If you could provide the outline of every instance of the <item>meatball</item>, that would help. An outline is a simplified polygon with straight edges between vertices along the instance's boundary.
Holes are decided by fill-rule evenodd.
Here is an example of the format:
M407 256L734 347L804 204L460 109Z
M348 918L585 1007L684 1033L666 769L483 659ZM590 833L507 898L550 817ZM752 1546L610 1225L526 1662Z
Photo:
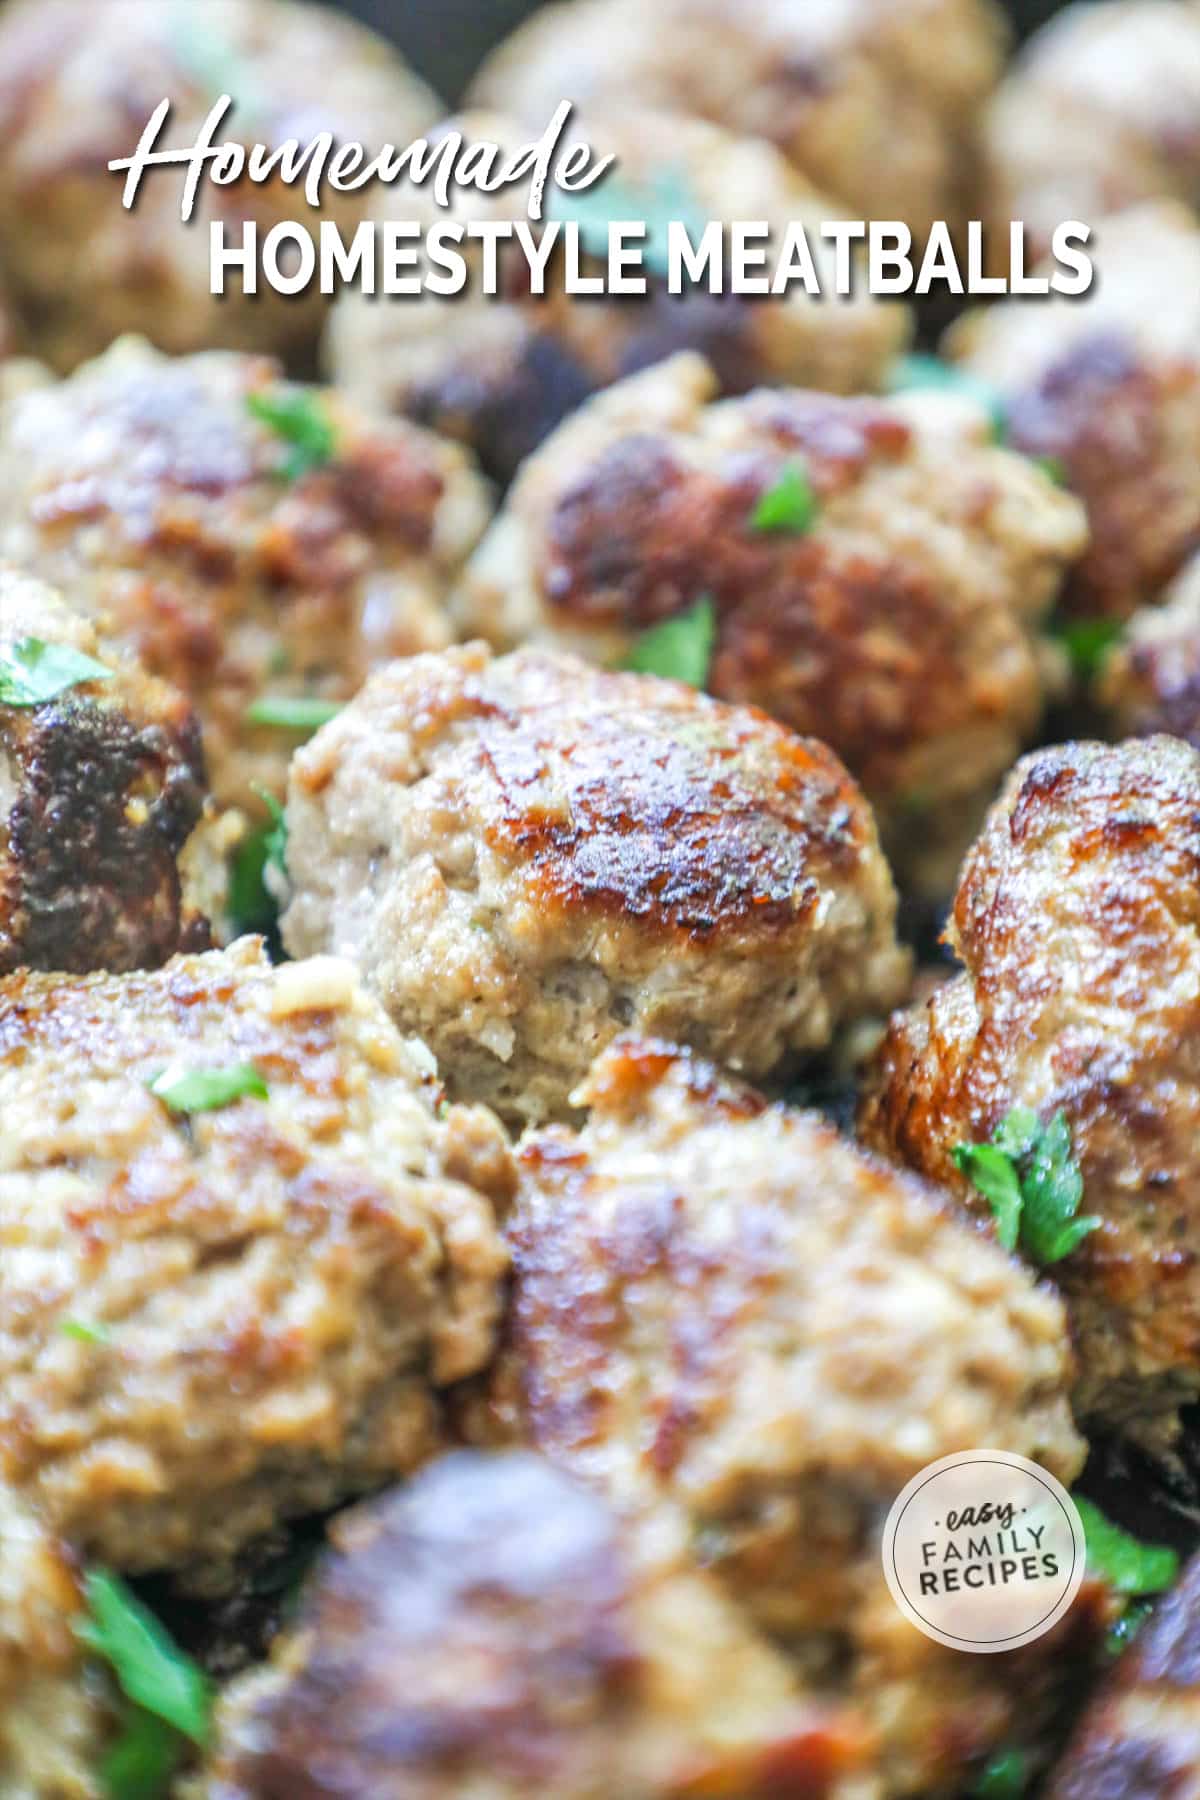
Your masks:
M1164 594L1161 606L1143 608L1132 618L1127 632L1106 657L1096 688L1096 698L1115 735L1145 736L1164 731L1200 747L1200 558L1192 558Z
M439 103L382 40L326 7L274 0L16 0L0 18L0 259L38 354L64 370L99 352L124 331L143 332L166 350L181 352L217 346L276 352L302 364L311 362L327 306L315 286L304 296L282 296L264 284L250 297L234 281L223 298L209 294L209 225L223 223L227 241L240 246L243 220L255 221L261 239L278 222L316 223L299 184L200 185L192 220L181 222L184 171L153 169L143 178L133 209L123 209L123 181L106 167L110 160L130 156L154 110L168 96L173 108L156 148L191 146L223 93L234 100L215 138L279 149L291 138L305 143L320 132L370 145L406 144L438 116ZM327 191L321 213L349 232L366 212L366 195Z
M855 1758L863 1728L799 1696L782 1662L744 1625L705 1574L688 1566L671 1529L621 1518L602 1501L533 1455L459 1452L426 1469L412 1482L336 1522L334 1551L316 1576L294 1631L277 1646L272 1666L237 1683L220 1710L209 1794L212 1800L262 1800L327 1792L318 1771L336 1767L340 1800L445 1800L469 1792L480 1800L672 1800L686 1792L810 1800L832 1793Z
M1069 744L1037 752L1019 764L964 867L946 935L964 968L916 1009L896 1017L885 1041L862 1123L866 1139L952 1187L986 1217L988 1206L955 1165L955 1146L987 1141L1015 1107L1030 1109L1046 1123L1062 1111L1083 1186L1082 1213L1101 1223L1049 1271L1067 1298L1081 1357L1075 1404L1084 1422L1127 1433L1161 1452L1172 1442L1179 1405L1200 1395L1200 1268L1189 1245L1200 1166L1200 754L1179 740L1162 736L1115 745Z
M1051 458L1087 508L1091 546L1071 570L1063 589L1062 610L1077 619L1122 619L1156 596L1200 541L1200 223L1179 205L1161 203L1100 220L1092 237L1097 273L1093 290L1081 300L1052 299L1034 307L1016 298L969 316L952 329L948 347L966 369L995 387L1005 404L1010 444L1031 456Z
M73 972L158 966L179 948L206 944L204 861L209 832L203 816L204 776L198 725L182 696L126 659L100 656L93 626L70 611L54 591L15 571L0 569L0 975L24 966Z
M96 1773L101 1749L114 1723L104 1695L84 1678L84 1653L74 1630L83 1612L79 1580L71 1561L10 1489L0 1483L0 1790L7 1800L101 1800L102 1788Z
M626 98L669 111L698 114L737 134L771 140L807 178L853 216L905 220L920 235L937 219L956 222L968 215L977 168L977 123L982 103L1000 75L1007 35L1002 10L987 0L833 0L817 8L808 0L776 0L752 10L732 0L663 0L651 9L637 0L584 0L541 9L487 61L472 90L479 103L543 122L566 95L581 105L585 124L605 104Z
M393 407L475 446L489 472L507 480L540 439L592 392L683 347L704 351L726 392L742 392L758 383L792 382L840 392L880 387L886 366L909 336L907 310L861 292L835 305L815 305L806 294L766 301L695 291L669 298L661 260L666 218L682 218L695 230L707 220L767 219L778 234L793 219L812 227L838 211L765 142L731 135L705 122L642 111L607 111L587 123L590 140L619 163L581 215L602 233L605 210L615 219L646 216L645 269L649 290L644 299L578 300L562 291L560 262L552 267L545 295L535 296L514 272L501 299L485 297L476 283L451 300L388 305L347 288L332 315L326 353L334 380L370 404L383 394ZM523 218L524 191L512 190L508 199L461 192L450 216L461 220ZM452 123L467 140L520 145L525 134L511 118L470 114ZM547 216L574 217L571 196L548 196ZM426 224L443 216L428 195L413 197Z
M1162 1601L1153 1619L1142 1627L1135 1644L1123 1656L1087 1713L1049 1789L1049 1800L1096 1800L1109 1795L1118 1800L1195 1800L1200 1791L1200 1557L1191 1561L1177 1587Z
M25 391L0 416L0 552L62 587L108 640L132 648L150 672L171 681L193 701L201 720L212 787L219 800L254 810L258 788L281 796L296 735L288 706L348 699L373 663L450 641L441 599L451 575L476 541L488 516L486 490L461 451L403 422L377 421L331 392L284 386L270 360L218 352L174 361L130 340L64 382ZM278 723L255 723L256 704Z
M711 597L717 619L706 684L723 699L756 703L788 725L828 742L867 790L903 885L936 890L947 885L995 787L1037 725L1045 695L1061 677L1060 653L1037 634L1066 566L1086 541L1081 508L1038 468L969 434L955 408L935 395L890 401L768 390L711 405L716 383L701 358L682 355L601 395L555 434L525 468L467 570L457 602L465 624L504 648L525 640L560 644L607 662L628 654L640 632ZM801 508L793 529L761 529L758 509L799 480Z
M495 662L480 644L392 665L294 760L287 812L292 897L281 926L292 955L326 950L353 957L397 1024L429 1042L456 1096L484 1100L515 1121L561 1115L594 1054L627 1023L671 1032L759 1075L828 1044L839 1024L890 1004L904 988L908 960L894 938L895 893L863 798L825 746L796 738L755 711L724 706L676 682L597 670L566 656L521 651Z
M511 1187L511 1165L499 1126L487 1114L453 1109L439 1119L428 1051L406 1045L358 987L352 969L331 959L273 969L249 938L225 952L176 959L155 973L73 980L23 972L0 985L0 1478L84 1553L131 1571L224 1557L283 1518L327 1506L413 1466L439 1443L441 1388L483 1366L491 1351L505 1260L492 1213Z
M509 1229L516 1277L507 1345L486 1399L467 1409L465 1428L480 1441L524 1440L625 1507L670 1505L683 1513L695 1553L759 1624L781 1641L817 1688L839 1692L871 1721L879 1794L940 1791L1011 1725L1014 1695L980 1661L1029 1676L1030 1662L948 1653L913 1631L885 1587L879 1544L886 1510L909 1478L943 1454L985 1445L1034 1457L1069 1481L1083 1462L1067 1403L1071 1364L1061 1304L981 1235L961 1225L925 1185L865 1156L814 1115L771 1105L672 1045L625 1037L599 1058L581 1095L592 1107L583 1131L553 1126L522 1141L520 1191Z
M984 115L985 208L992 225L989 248L1006 255L1010 220L1025 223L1026 244L1039 254L1048 251L1055 226L1071 219L1093 224L1109 214L1147 200L1170 198L1200 203L1200 8L1173 0L1102 0L1096 4L1068 4L1031 38L992 97ZM1167 298L1170 284L1160 279L1153 287L1154 298Z

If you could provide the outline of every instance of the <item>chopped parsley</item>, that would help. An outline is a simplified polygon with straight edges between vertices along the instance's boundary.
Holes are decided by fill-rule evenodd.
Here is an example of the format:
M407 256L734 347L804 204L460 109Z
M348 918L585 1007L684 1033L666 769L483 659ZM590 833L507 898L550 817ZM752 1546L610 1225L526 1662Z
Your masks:
M995 389L983 380L958 366L928 354L911 354L897 360L888 373L888 390L893 393L938 389L957 391L977 401L987 413L991 423L993 439L998 443L1004 442L1007 434L1007 415L1002 399Z
M1074 1499L1082 1521L1087 1545L1087 1564L1092 1571L1106 1580L1117 1593L1133 1597L1139 1597L1163 1592L1172 1585L1178 1573L1179 1557L1174 1550L1166 1546L1143 1543L1112 1522L1087 1498L1076 1495Z
M148 1090L174 1113L192 1114L221 1109L243 1098L268 1099L268 1085L253 1064L242 1063L220 1068L183 1070L169 1067L150 1081Z
M208 1737L212 1695L207 1678L195 1663L177 1647L158 1619L118 1577L104 1570L92 1570L84 1580L88 1614L77 1630L82 1643L94 1654L109 1665L123 1694L136 1708L171 1727L182 1736L202 1748Z
M1114 1659L1122 1655L1134 1640L1153 1609L1153 1602L1146 1599L1128 1601L1119 1617L1111 1624L1106 1633L1104 1649L1106 1655Z
M1066 647L1075 675L1082 680L1088 680L1096 675L1109 650L1120 640L1124 629L1122 620L1108 618L1051 621L1050 633Z
M0 650L0 703L16 707L33 707L53 699L66 690L84 683L112 680L113 670L69 646L45 642L31 636Z
M82 1343L93 1345L105 1345L111 1342L112 1334L107 1326L97 1323L89 1323L81 1320L67 1319L60 1322L59 1331L61 1335Z
M1035 1262L1046 1267L1067 1257L1102 1221L1092 1216L1078 1217L1083 1191L1082 1174L1072 1156L1070 1129L1061 1110L1045 1126L1029 1108L1014 1108L1001 1123L989 1144L959 1144L952 1153L957 1167L966 1174L992 1208L1000 1243L1009 1250L1020 1249Z
M1050 480L1059 486L1068 486L1068 472L1064 463L1060 458L1052 456L1042 456L1034 459L1036 464L1046 476Z
M999 1750L988 1762L970 1792L975 1800L1019 1800L1024 1793L1030 1777L1029 1757L1026 1752L1014 1747Z
M686 612L665 620L643 632L632 647L624 663L626 668L635 672L680 680L697 689L703 689L706 685L716 637L716 607L711 597L705 596Z
M801 535L811 530L818 513L818 502L803 465L793 461L786 466L774 484L761 495L752 513L750 522L753 530L760 533L781 533Z
M288 832L284 809L272 794L257 786L256 791L270 814L269 820L247 835L237 847L230 869L229 912L237 936L251 931L269 935L276 927L278 922L278 903L266 880L268 870L272 870L285 879Z
M246 406L251 415L277 435L291 450L278 470L283 481L292 482L329 462L336 452L336 434L317 396L300 388L282 388L251 393L246 398Z
M263 695L248 707L245 716L248 723L311 734L333 719L342 709L341 703L325 700L315 696Z
M707 223L707 212L699 203L683 170L673 167L664 167L635 182L610 173L592 188L572 193L555 187L549 197L546 216L577 225L580 243L587 254L599 258L608 258L610 225L614 223L644 223L646 234L641 246L644 269L665 278L669 273L668 229L671 222L684 223L693 242L697 242Z
M103 1789L109 1800L164 1800L172 1778L181 1760L185 1741L175 1729L156 1716L137 1707L127 1706L119 1734L102 1760L100 1774Z

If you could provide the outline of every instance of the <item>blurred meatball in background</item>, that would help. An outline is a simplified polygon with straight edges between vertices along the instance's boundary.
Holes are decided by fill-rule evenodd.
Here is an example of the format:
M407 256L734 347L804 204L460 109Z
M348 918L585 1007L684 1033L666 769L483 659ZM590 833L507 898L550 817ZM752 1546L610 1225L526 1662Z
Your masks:
M217 138L272 147L329 130L337 140L406 144L438 116L440 104L385 42L330 8L280 0L19 0L0 16L0 259L36 352L63 370L103 350L120 334L135 330L172 352L221 347L274 352L304 367L311 364L328 303L318 294L245 296L235 281L224 298L209 294L209 226L217 220L240 248L243 220L257 223L260 240L277 222L308 219L302 185L201 183L192 221L181 222L182 169L149 169L131 211L122 207L123 180L106 167L110 160L131 155L151 115L165 96L174 103L157 148L190 146L222 93L234 100ZM331 192L321 212L350 231L366 210L366 194Z
M676 682L597 670L568 656L523 652L494 662L481 644L392 665L294 760L287 809L290 900L281 927L293 956L328 950L353 958L394 1019L429 1042L455 1096L486 1101L514 1121L561 1116L594 1055L626 1024L670 1033L758 1076L783 1071L865 1013L885 1011L904 992L909 961L894 937L896 897L866 803L840 764L822 744L797 738L754 710L724 706Z
M553 643L607 663L637 653L647 631L711 604L714 636L700 679L723 699L757 704L792 728L827 741L866 788L902 886L933 894L948 885L995 786L1039 724L1045 699L1064 679L1062 655L1038 632L1067 568L1087 541L1081 508L1038 467L988 442L989 423L929 394L880 401L782 389L712 404L717 384L701 358L684 355L600 395L528 462L467 570L457 601L462 624L499 645Z
M198 722L183 697L128 658L101 649L94 626L70 610L56 592L12 569L0 569L0 976L20 966L77 972L155 967L183 947L204 948L209 918L221 907L220 831L215 821L202 823L206 785Z
M611 109L589 116L586 132L599 151L617 156L617 167L586 197L547 193L547 218L578 219L583 247L606 256L608 220L646 218L644 258L649 291L645 298L582 299L563 292L561 256L551 267L545 296L532 295L527 271L510 260L512 275L500 298L480 292L481 258L475 255L468 291L451 299L393 302L346 289L332 313L325 357L332 380L368 404L380 402L473 445L490 472L505 481L548 431L597 389L685 347L704 351L725 392L741 392L762 382L781 382L846 392L880 387L886 366L908 340L908 309L867 295L862 277L848 301L818 305L798 288L790 297L758 298L693 291L671 298L665 288L667 221L681 218L695 233L709 220L767 219L779 236L793 219L814 229L839 210L795 171L772 145L676 115ZM526 189L490 197L460 190L448 214L440 212L429 193L415 190L411 202L420 221L524 218ZM448 124L468 141L518 146L529 136L513 118L471 112ZM818 244L814 253L823 278L832 287L832 250ZM380 216L395 212L395 201L383 195Z
M403 421L380 421L331 391L290 386L271 360L217 352L174 360L127 339L65 381L24 392L0 413L0 551L55 583L92 619L102 640L132 648L149 672L173 682L194 704L201 721L211 788L221 802L261 811L258 789L282 796L289 756L306 730L356 690L373 664L450 641L444 591L489 518L488 491L463 451Z
M956 1165L956 1145L987 1143L1015 1108L1029 1109L1045 1124L1062 1110L1082 1188L1081 1211L1100 1225L1046 1271L1066 1295L1080 1354L1075 1406L1084 1423L1124 1433L1166 1456L1178 1433L1178 1408L1200 1395L1200 1282L1192 1249L1200 1137L1200 754L1179 740L1162 736L1111 746L1083 743L1038 751L1020 762L964 867L947 935L964 968L917 1008L892 1020L861 1123L867 1141L953 1188L963 1202L988 1217L989 1205Z
M1103 661L1095 691L1099 712L1116 736L1145 736L1163 732L1183 738L1200 749L1200 559L1193 557L1165 592L1159 606L1142 608Z

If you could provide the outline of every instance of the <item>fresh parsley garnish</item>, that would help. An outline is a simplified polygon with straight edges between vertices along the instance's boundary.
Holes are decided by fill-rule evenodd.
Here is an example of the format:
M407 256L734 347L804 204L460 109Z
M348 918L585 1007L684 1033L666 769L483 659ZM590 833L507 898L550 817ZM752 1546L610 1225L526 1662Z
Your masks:
M643 267L665 279L669 273L668 225L675 220L685 225L693 242L697 242L707 222L707 214L696 198L684 170L666 166L635 182L610 172L593 187L573 193L553 187L547 206L547 217L577 224L581 246L592 257L608 258L610 224L643 222L646 234L641 245Z
M901 358L890 369L887 382L888 390L893 393L937 389L957 391L976 400L989 415L994 442L1004 443L1007 433L1007 416L1005 406L998 392L986 382L966 370L932 355L914 353Z
M1074 1499L1083 1524L1087 1547L1087 1565L1119 1594L1138 1597L1164 1592L1174 1583L1179 1570L1179 1556L1171 1547L1143 1543L1112 1522L1087 1498L1076 1495Z
M332 460L336 449L336 434L318 398L302 389L279 388L269 391L257 391L246 396L246 405L251 415L271 430L292 448L279 470L281 478L290 483Z
M59 1327L60 1334L79 1342L92 1345L105 1345L111 1342L112 1334L107 1326L97 1323L89 1323L81 1320L67 1319L60 1322Z
M1060 1110L1045 1126L1029 1108L1014 1108L1001 1123L989 1144L958 1144L953 1151L954 1161L989 1203L996 1221L998 1239L1007 1250L1021 1249L1036 1263L1046 1266L1066 1258L1101 1222L1098 1217L1078 1217L1083 1191L1082 1175L1072 1156L1070 1130L1064 1113Z
M168 1067L149 1082L149 1091L173 1112L191 1114L217 1110L244 1098L268 1099L268 1085L253 1064L243 1063L220 1068L181 1070Z
M32 707L46 702L75 686L85 683L113 680L113 670L71 647L28 637L0 650L0 703L16 707Z
M102 1759L100 1773L103 1789L109 1800L164 1800L172 1778L182 1758L185 1741L175 1729L152 1714L130 1704L125 1709L120 1732Z
M1030 1772L1029 1756L1025 1752L1013 1746L999 1751L988 1761L971 1791L974 1800L1020 1800L1028 1783Z
M1146 1599L1128 1601L1119 1617L1110 1625L1105 1635L1104 1648L1105 1655L1113 1659L1120 1657L1134 1640L1153 1609L1153 1601Z
M706 685L716 637L716 607L711 597L705 596L686 612L665 620L643 632L631 648L623 666L631 671L679 680L701 690Z
M194 1662L177 1647L162 1624L119 1578L105 1570L93 1570L84 1578L88 1615L76 1630L85 1647L110 1666L122 1692L130 1702L202 1748L208 1737L212 1695L207 1678Z
M341 703L325 700L315 696L263 695L248 707L245 715L248 723L311 734L334 718L342 710Z
M247 835L238 846L231 863L228 907L236 935L254 932L269 934L278 923L278 903L266 881L267 869L272 869L285 879L288 831L284 809L273 795L257 786L256 791L269 812L269 820Z
M1068 485L1068 471L1062 459L1054 456L1041 456L1034 459L1035 463L1050 480L1057 485L1064 487Z
M750 522L753 530L760 533L782 533L800 535L808 532L815 522L818 511L817 499L803 465L794 462L787 465L773 485L761 495L752 513Z
M1121 638L1124 628L1122 620L1108 618L1075 620L1067 619L1051 621L1050 632L1066 647L1075 675L1082 680L1088 680L1095 676L1108 652Z

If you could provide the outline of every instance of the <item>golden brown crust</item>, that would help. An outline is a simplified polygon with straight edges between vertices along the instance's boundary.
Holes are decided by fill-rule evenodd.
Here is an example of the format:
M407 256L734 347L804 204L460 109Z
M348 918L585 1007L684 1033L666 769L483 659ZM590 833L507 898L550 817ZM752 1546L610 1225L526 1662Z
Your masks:
M912 1012L893 1019L860 1124L867 1140L948 1185L985 1218L988 1207L952 1163L956 1143L985 1141L1013 1106L1031 1107L1044 1118L1064 1110L1084 1182L1083 1212L1101 1217L1102 1226L1050 1272L1068 1299L1081 1362L1075 1403L1081 1414L1158 1442L1171 1435L1179 1401L1200 1392L1200 1287L1190 1225L1200 1114L1200 1069L1197 1065L1200 993L1194 935L1200 918L1200 755L1176 739L1157 737L1113 746L1071 744L1037 752L1020 763L963 870L949 934L965 970Z

